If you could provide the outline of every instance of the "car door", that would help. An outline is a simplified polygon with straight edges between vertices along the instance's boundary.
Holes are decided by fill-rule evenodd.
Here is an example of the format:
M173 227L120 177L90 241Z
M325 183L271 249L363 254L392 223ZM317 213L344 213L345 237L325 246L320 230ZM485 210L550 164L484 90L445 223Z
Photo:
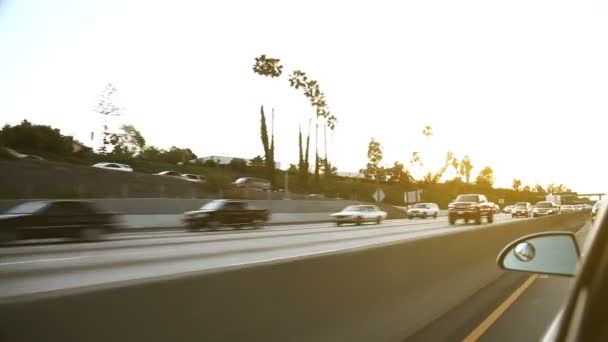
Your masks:
M34 234L40 238L45 238L66 237L69 233L71 229L69 228L75 223L71 214L72 211L69 202L51 202L40 216L41 221L47 224L37 226L37 232Z
M240 216L238 202L228 202L226 203L225 203L224 207L221 213L221 220L223 224L234 224L239 223L239 214Z

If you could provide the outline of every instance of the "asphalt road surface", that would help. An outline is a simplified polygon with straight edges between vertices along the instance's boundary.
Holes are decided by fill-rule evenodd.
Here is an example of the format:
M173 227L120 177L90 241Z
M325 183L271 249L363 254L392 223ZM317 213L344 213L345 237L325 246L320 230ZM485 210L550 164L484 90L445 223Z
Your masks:
M337 227L330 223L281 226L247 230L223 230L211 232L170 232L126 233L109 236L103 241L93 243L67 242L62 240L28 241L11 244L0 249L0 299L97 285L110 284L114 282L133 280L243 266L250 264L331 252L396 241L426 237L451 232L457 229L491 229L492 225L459 224L450 227L445 216L436 219L388 220L380 224L348 225ZM495 222L511 220L509 215L496 215Z

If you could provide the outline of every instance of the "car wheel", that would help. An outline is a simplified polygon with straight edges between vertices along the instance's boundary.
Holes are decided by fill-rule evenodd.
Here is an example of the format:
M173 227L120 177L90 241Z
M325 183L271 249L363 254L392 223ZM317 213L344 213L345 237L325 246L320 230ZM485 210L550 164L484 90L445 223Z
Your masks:
M381 224L382 219L379 215L376 219L376 224Z
M413 216L409 215L407 216L409 220L410 218L410 220L413 219Z
M494 216L493 214L489 214L491 215L487 216L487 222L489 223L493 223L494 221Z
M467 218L464 219L465 224L467 224L471 221Z
M363 218L361 217L357 217L356 220L356 225L361 225L363 222Z
M454 225L456 221L456 219L452 217L449 217L449 221L448 219L450 225Z
M80 231L79 235L81 240L86 241L95 241L99 240L101 236L105 233L104 229L97 227L86 227Z
M433 216L434 219L436 219L438 214L437 213L436 211Z
M481 220L482 218L480 213L478 212L475 218L475 224L479 225L481 224Z
M342 226L342 222L336 222L336 226L341 227Z
M427 213L425 212L424 214L423 212L422 219L426 219L427 217Z

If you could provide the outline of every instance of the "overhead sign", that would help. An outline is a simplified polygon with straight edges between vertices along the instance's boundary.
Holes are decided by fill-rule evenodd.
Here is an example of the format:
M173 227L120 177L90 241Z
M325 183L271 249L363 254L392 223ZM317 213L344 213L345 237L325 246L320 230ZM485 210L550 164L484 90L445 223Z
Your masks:
M376 200L377 203L382 202L385 197L385 195L382 189L378 189L373 195L372 197Z

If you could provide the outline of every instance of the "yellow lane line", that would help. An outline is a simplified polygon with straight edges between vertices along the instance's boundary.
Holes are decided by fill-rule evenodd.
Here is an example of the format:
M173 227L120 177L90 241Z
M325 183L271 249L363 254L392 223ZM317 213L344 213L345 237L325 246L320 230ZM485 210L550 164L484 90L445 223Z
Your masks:
M515 291L498 307L465 338L464 337L463 342L474 342L478 340L502 315L525 291L539 276L535 274L536 275L531 276Z

